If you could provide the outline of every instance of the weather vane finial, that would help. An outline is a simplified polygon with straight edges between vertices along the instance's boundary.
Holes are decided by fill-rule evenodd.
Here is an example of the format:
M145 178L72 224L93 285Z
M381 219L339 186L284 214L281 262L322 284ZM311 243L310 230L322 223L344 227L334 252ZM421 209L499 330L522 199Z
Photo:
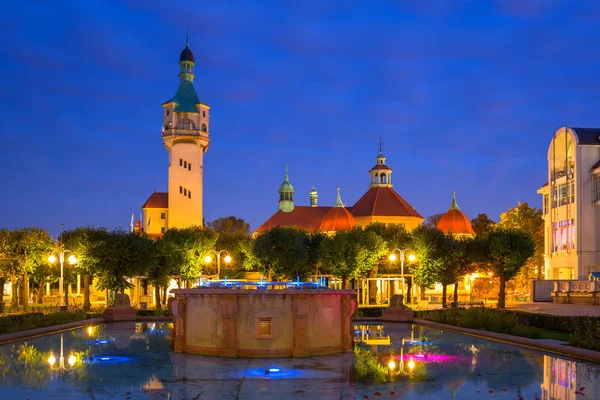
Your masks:
M187 48L189 44L188 37L189 30L189 26L187 23L186 25L186 46Z
M382 153L382 143L383 145L382 139L382 135L380 135L380 153Z

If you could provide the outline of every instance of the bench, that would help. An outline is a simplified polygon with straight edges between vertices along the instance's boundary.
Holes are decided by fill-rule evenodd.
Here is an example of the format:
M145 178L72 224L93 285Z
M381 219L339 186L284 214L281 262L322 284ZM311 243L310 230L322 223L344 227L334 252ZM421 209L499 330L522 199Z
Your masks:
M482 301L462 301L457 303L458 307L484 307L484 302Z

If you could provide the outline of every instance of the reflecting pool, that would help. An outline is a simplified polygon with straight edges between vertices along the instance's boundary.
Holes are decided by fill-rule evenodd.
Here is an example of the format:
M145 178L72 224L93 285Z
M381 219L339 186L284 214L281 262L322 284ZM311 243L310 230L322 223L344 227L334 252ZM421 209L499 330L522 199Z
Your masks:
M600 399L600 366L553 356L531 350L409 324L394 323L376 324L354 324L355 352L346 354L302 359L226 359L182 354L171 352L170 324L125 322L83 328L0 346L0 399L169 399L173 400L210 399L440 399Z

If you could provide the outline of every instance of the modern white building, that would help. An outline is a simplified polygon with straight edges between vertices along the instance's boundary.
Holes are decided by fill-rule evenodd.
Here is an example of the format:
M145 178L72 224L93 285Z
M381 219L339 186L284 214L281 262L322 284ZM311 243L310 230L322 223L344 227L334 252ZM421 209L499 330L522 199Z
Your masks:
M600 270L600 128L569 128L565 127L557 130L554 134L548 149L548 182L536 191L543 196L543 212L545 224L545 277L549 280L587 280L590 272Z

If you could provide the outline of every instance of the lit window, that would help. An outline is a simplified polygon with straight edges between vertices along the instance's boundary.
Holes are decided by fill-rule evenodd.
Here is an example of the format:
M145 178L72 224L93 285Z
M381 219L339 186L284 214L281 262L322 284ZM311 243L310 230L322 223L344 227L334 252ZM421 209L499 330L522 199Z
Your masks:
M161 219L166 219L166 214L167 213L163 212L161 214Z
M592 189L593 201L595 202L600 201L600 174L595 174L593 175L592 184Z
M262 339L268 339L273 338L273 317L258 317L256 325L256 332L257 338Z

